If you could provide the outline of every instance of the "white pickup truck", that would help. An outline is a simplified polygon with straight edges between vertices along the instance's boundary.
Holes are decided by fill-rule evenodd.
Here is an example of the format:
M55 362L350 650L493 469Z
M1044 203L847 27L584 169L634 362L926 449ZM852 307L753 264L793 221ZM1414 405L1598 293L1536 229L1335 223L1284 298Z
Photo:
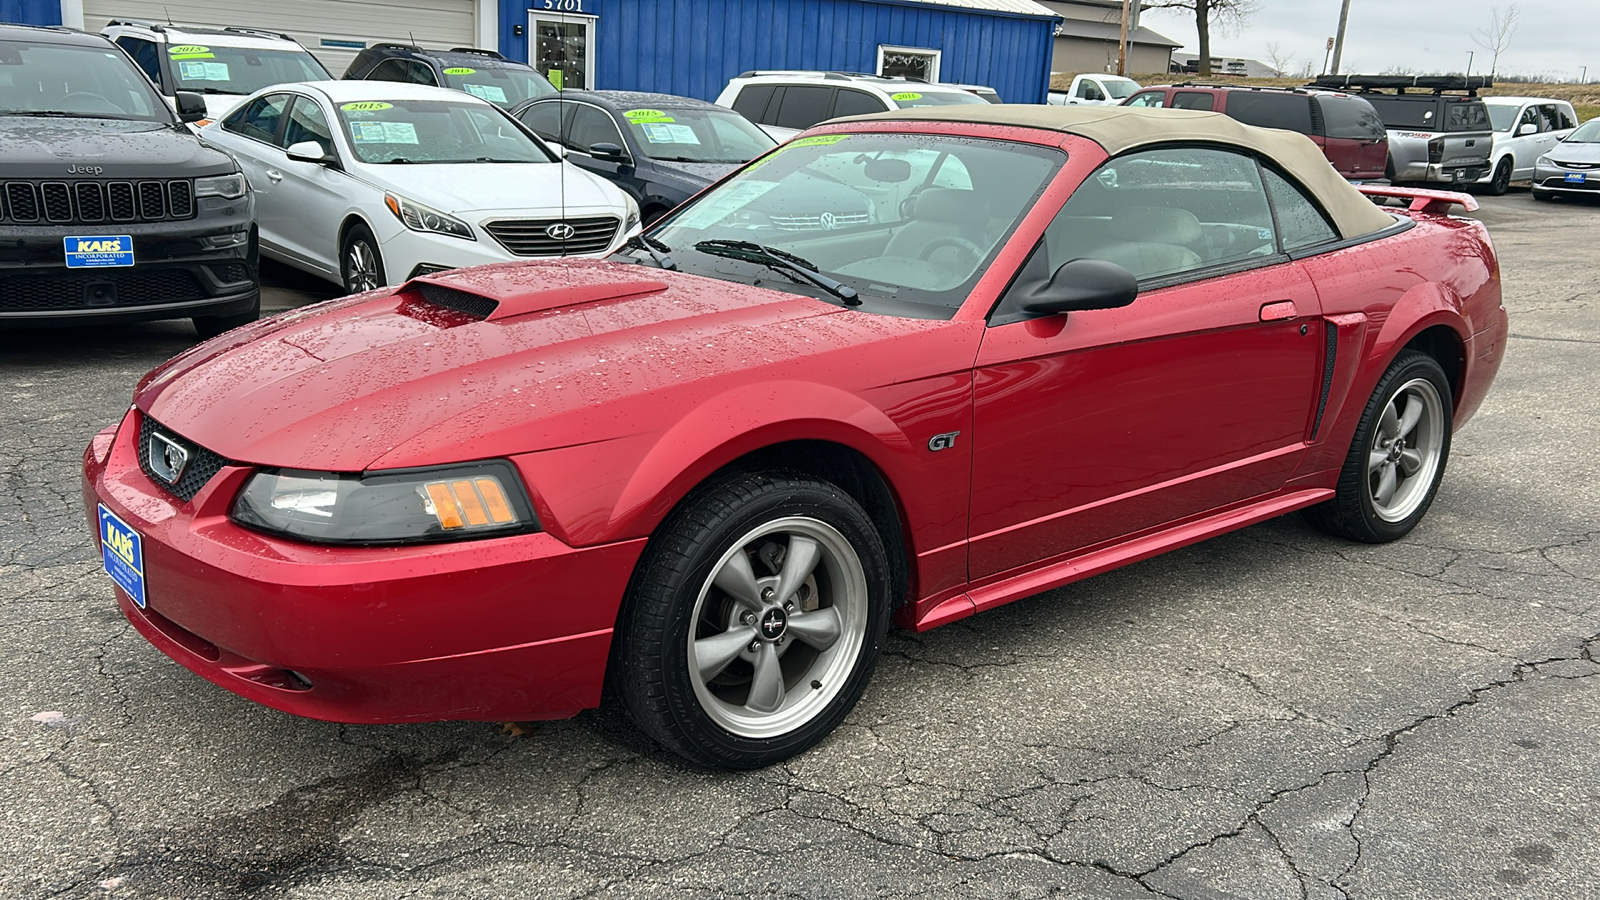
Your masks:
M1132 79L1120 76L1104 74L1082 74L1076 76L1066 92L1050 91L1048 102L1054 105L1117 105L1142 87Z

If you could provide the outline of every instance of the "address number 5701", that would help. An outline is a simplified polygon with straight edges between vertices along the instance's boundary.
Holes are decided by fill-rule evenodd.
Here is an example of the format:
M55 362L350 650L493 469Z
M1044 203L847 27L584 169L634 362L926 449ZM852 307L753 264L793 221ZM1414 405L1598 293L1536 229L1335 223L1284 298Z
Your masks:
M571 12L583 13L583 0L542 0L544 10L548 11Z

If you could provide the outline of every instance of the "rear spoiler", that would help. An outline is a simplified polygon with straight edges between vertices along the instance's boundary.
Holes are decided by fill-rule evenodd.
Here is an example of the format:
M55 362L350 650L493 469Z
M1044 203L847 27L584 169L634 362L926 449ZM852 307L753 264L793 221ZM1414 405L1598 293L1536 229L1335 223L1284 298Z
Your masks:
M1473 196L1464 193L1415 188L1372 185L1357 185L1356 189L1369 197L1378 198L1378 202L1392 198L1410 200L1409 211L1438 215L1447 215L1451 206L1458 205L1470 212L1479 209L1479 204Z

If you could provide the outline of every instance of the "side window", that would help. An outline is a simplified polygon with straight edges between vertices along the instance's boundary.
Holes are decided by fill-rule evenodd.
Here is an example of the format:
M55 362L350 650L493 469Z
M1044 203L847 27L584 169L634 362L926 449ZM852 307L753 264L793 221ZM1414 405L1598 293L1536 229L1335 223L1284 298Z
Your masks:
M1312 126L1309 96L1296 94L1247 91L1233 91L1228 94L1226 113L1231 117L1246 124L1294 131L1304 134L1312 134Z
M769 103L776 87L769 84L745 85L733 102L732 108L753 122L770 124L766 116Z
M365 80L373 80L436 86L437 84L432 72L426 65L413 61L397 59L388 59L381 63L368 73Z
M1160 108L1165 107L1165 92L1144 92L1136 94L1124 104L1131 107Z
M787 87L780 101L777 113L772 124L785 128L806 129L829 117L835 89L830 87L792 85Z
M1208 93L1188 91L1176 92L1173 101L1172 108L1208 111L1214 111L1215 107L1214 103L1215 99L1214 95Z
M1538 107L1534 106L1529 106L1523 112L1523 114L1518 123L1517 131L1520 133L1524 125L1535 125L1536 131L1540 129L1541 121Z
M1321 112L1325 136L1329 138L1374 141L1386 139L1386 130L1376 111L1368 101L1355 97L1322 96L1314 99Z
M520 114L521 121L542 138L548 141L559 141L560 120L563 104L556 102L535 103Z
M884 102L867 92L849 89L840 89L833 109L832 116L837 117L868 114L886 111L887 107Z
M335 152L332 136L326 116L320 106L313 100L303 96L295 99L286 127L283 145L288 148L298 143L310 141L321 146L325 154Z
M132 37L121 37L115 42L120 46L158 87L162 84L158 52L154 42Z
M1546 132L1556 131L1560 129L1560 116L1555 105L1541 105L1539 109L1541 117L1541 131Z
M1079 83L1079 88L1077 95L1083 99L1093 101L1103 101L1106 99L1104 94L1097 84L1088 80L1084 80Z
M1198 147L1138 151L1109 161L1078 187L1046 232L1043 246L1046 277L1062 264L1077 258L1105 259L1122 266L1143 281L1277 254L1273 220L1255 158L1231 151Z
M1276 213L1280 239L1286 252L1335 240L1338 236L1332 225L1302 190L1272 170L1263 168L1263 178L1267 192Z
M271 94L256 99L230 116L224 122L224 129L270 144L278 145L279 124L291 98L290 94Z
M581 152L589 153L593 145L600 143L608 143L627 148L618 129L610 116L596 107L578 104L574 109L569 135L568 145Z
M1557 110L1560 120L1560 128L1564 130L1567 129L1572 129L1577 127L1574 111L1570 106L1557 106Z

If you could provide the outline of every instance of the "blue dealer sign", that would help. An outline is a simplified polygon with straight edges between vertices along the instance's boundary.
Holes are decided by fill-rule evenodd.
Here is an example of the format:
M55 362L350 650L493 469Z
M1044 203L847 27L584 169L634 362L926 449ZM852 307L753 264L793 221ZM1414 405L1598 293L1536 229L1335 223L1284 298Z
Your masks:
M115 236L72 236L63 238L67 268L114 267L126 267L135 265L133 238L127 235Z

